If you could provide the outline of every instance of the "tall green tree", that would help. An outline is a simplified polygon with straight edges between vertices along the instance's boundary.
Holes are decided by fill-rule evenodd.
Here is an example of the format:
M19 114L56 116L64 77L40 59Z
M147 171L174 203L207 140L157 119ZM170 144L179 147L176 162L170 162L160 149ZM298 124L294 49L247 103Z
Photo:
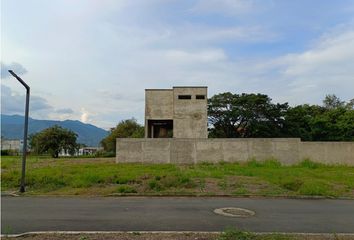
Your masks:
M45 129L35 134L31 135L29 143L33 151L38 154L48 153L54 158L58 158L60 151L63 150L67 151L71 154L74 154L78 146L76 142L77 134L70 130L63 128L59 126L55 125L55 126Z
M321 115L327 110L321 106L304 104L289 108L285 115L285 120L284 129L286 137L295 137L300 138L305 141L310 141L314 140L312 129L313 125L314 118L319 115Z
M138 122L134 119L127 119L129 120L124 120L120 122L119 122L115 128L111 128L110 133L106 138L102 139L101 144L105 150L106 151L111 152L115 152L116 150L116 138L143 138L144 136L144 127L137 123Z
M336 95L327 95L323 101L323 106L304 104L306 105L299 105L289 109L286 114L285 119L285 130L287 131L286 136L291 137L298 137L305 141L354 141L354 116L353 101L351 100L347 103L341 100Z
M329 109L325 111L321 114L316 115L310 122L312 138L313 141L354 141L354 110L349 110L344 107L340 107L333 109Z
M324 101L323 99L323 106L327 109L333 109L346 106L345 105L345 102L343 101L338 97L334 94L327 94L325 97Z
M215 95L208 100L208 119L211 126L209 133L209 137L223 137L227 138L244 137L279 137L283 136L284 116L288 108L288 104L273 104L268 96L264 94L248 94L244 93L240 95L228 92Z

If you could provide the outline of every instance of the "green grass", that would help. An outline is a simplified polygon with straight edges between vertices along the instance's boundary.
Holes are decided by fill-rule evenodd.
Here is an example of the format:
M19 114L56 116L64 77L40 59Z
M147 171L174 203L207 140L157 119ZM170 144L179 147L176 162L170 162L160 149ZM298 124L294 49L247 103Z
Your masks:
M298 238L293 237L295 236L280 234L273 233L262 235L258 235L250 232L238 230L236 229L228 229L222 233L221 234L217 239L218 240L294 240Z
M155 164L142 164L134 163L116 164L112 158L72 158L52 159L47 156L35 157L28 157L26 177L27 194L62 195L103 195L114 194L123 195L127 194L190 195L225 195L240 196L249 195L272 196L297 196L354 197L354 167L342 166L330 166L313 162L306 160L297 165L291 166L283 166L277 161L273 159L262 162L252 160L245 163L230 163L222 162L218 164L203 163L194 165ZM20 181L21 157L3 156L1 160L1 179L2 191L14 191L18 189Z

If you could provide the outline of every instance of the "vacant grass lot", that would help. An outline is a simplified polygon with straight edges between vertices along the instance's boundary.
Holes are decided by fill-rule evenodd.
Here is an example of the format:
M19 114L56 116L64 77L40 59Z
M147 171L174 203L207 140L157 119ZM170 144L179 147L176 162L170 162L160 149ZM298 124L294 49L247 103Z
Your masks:
M311 196L344 197L354 198L354 167L342 166L329 166L316 163L306 160L295 166L283 166L275 160L269 160L264 162L250 161L246 163L223 163L213 164L205 163L194 165L153 164L115 164L113 158L70 158L54 159L46 157L29 157L27 163L27 173L26 177L27 189L27 194L54 195L108 195L112 194L121 195L205 195L256 196ZM1 177L2 191L17 191L19 186L21 161L20 157L1 157Z

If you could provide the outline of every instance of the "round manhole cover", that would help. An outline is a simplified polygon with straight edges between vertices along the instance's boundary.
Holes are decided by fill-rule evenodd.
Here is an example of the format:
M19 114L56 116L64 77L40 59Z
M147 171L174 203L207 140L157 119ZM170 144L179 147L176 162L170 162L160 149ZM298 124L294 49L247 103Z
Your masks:
M214 213L225 216L232 217L250 217L256 214L254 213L256 212L247 209L231 207L228 207L224 208L219 208L214 210Z

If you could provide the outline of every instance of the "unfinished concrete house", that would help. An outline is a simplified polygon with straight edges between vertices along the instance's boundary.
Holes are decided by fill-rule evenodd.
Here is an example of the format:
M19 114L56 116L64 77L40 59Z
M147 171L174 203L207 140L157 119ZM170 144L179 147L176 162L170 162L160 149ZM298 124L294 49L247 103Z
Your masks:
M306 158L316 161L331 164L340 163L354 166L354 142L301 142L299 138L208 138L207 125L207 87L174 87L170 89L145 89L145 138L116 138L116 162L166 163L187 164L205 162L210 162L214 163L222 161L229 162L240 162L252 159L263 160L275 158L284 164L296 164Z
M145 89L145 138L207 138L207 87L174 87L171 89Z

